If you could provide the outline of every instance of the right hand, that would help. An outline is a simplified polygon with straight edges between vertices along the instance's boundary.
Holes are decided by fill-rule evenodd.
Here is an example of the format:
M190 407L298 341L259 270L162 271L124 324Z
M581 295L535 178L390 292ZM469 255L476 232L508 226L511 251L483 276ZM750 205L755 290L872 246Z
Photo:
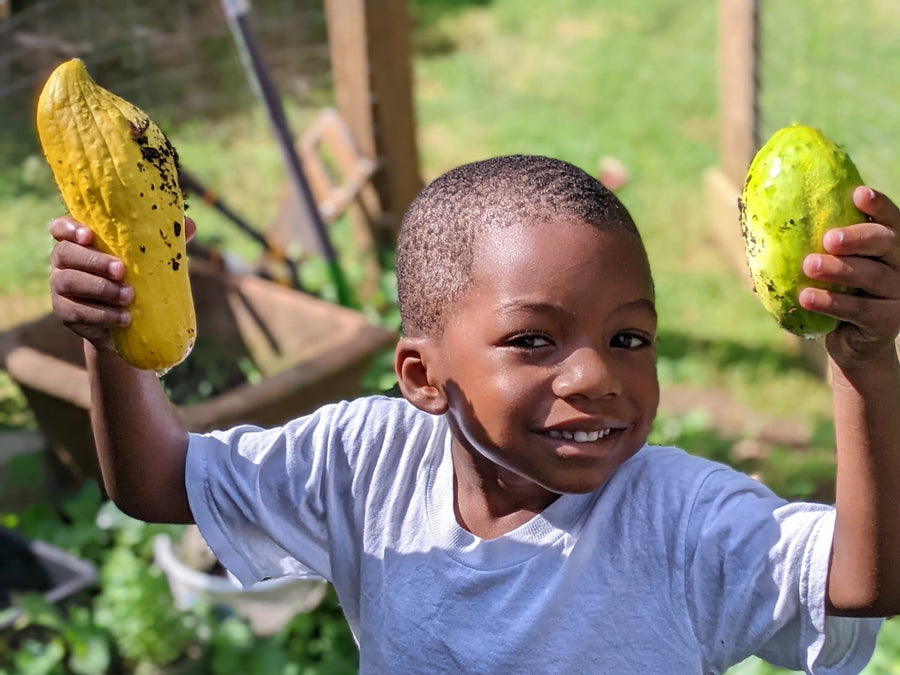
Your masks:
M101 252L92 246L94 232L68 214L54 219L48 229L57 242L51 254L50 286L53 311L66 326L101 350L113 350L110 328L130 325L131 317L127 308L134 298L134 289L124 282L125 266L119 258ZM191 239L196 229L193 220L185 218L186 240Z
M53 311L66 326L101 350L113 350L109 329L116 326L127 326L131 319L127 308L134 298L134 290L123 282L126 268L120 259L92 248L94 233L87 227L66 214L51 221L49 229L56 242L51 254L50 285Z

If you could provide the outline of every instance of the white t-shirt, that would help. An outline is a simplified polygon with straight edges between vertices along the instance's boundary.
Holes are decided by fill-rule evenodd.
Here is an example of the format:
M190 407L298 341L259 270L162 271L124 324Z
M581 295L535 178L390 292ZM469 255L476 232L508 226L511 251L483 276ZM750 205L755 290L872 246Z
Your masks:
M781 666L823 673L858 672L871 656L880 620L825 617L825 584L834 519L832 507L783 501L746 475L674 448L647 446L617 469L602 488L585 495L564 495L524 525L494 540L482 540L458 526L454 514L450 435L444 418L422 413L402 399L372 397L328 406L271 431L247 426L191 438L187 462L187 488L195 521L219 560L245 584L309 568L333 583L359 647L362 673L718 673L754 653Z

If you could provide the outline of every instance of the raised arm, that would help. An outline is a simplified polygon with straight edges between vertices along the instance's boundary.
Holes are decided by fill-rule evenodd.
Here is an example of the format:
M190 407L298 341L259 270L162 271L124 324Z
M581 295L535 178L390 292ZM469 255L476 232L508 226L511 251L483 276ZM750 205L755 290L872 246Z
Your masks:
M51 256L50 288L54 311L68 327L85 340L85 354L91 382L91 420L105 487L110 496L123 511L139 519L158 522L191 522L192 518L186 494L184 470L188 436L174 408L169 402L155 373L132 368L115 354L109 334L109 326L127 324L130 319L127 308L133 297L133 290L123 283L124 267L120 261L91 247L93 235L90 230L70 217L61 217L51 223L50 230L57 242Z
M837 450L836 522L828 587L829 610L834 614L885 616L900 613L900 395L900 368L895 343L900 325L900 211L887 197L862 186L854 191L854 202L873 221L829 232L825 238L825 249L832 255L812 255L804 263L804 272L811 278L841 283L858 290L853 296L805 288L800 299L803 307L828 314L843 321L825 340L830 357Z

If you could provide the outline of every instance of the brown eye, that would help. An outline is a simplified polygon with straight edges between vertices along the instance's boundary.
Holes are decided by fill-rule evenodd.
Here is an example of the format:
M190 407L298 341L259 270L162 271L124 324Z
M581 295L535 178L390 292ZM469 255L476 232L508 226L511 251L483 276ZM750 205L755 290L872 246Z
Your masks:
M507 346L525 350L535 350L544 347L551 346L552 342L549 337L541 333L534 333L530 332L514 336L507 341Z
M612 348L630 349L638 349L652 345L652 341L640 334L628 332L616 333L611 342Z

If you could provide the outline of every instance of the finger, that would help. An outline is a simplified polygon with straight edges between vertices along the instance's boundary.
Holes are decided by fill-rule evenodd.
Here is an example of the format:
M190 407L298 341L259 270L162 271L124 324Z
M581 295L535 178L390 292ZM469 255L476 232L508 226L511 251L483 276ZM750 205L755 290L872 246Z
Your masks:
M185 238L186 242L191 240L194 236L196 232L196 225L192 218L185 217Z
M121 280L125 273L125 267L121 260L111 255L69 241L63 240L54 246L50 256L52 268L78 270L117 281Z
M805 309L827 315L839 320L854 324L869 335L893 338L897 334L898 326L897 318L900 314L900 300L871 298L837 293L815 288L804 288L799 295L799 304Z
M126 306L134 300L134 289L128 285L109 280L97 275L71 269L51 269L50 284L53 294L99 304L122 307Z
M858 186L853 193L853 200L855 205L864 213L871 217L874 222L881 223L890 227L895 230L900 229L900 209L886 195L866 186Z
M896 270L881 260L858 256L845 256L837 257L829 255L811 254L803 260L802 268L805 275L811 280L848 287L862 291L870 296L884 298L900 298L900 286L898 282Z
M69 215L54 218L50 223L49 230L52 236L58 241L70 241L85 246L90 245L93 240L93 232L84 225Z
M896 231L881 223L872 222L856 224L841 228L829 230L823 238L824 249L830 254L843 256L854 255L876 257L882 257L887 256L895 242L897 235Z
M128 326L131 321L131 314L126 310L117 308L106 305L81 302L59 295L53 295L52 300L53 313L62 320L64 324L74 329L80 334L85 335L86 330L104 329L115 326Z

